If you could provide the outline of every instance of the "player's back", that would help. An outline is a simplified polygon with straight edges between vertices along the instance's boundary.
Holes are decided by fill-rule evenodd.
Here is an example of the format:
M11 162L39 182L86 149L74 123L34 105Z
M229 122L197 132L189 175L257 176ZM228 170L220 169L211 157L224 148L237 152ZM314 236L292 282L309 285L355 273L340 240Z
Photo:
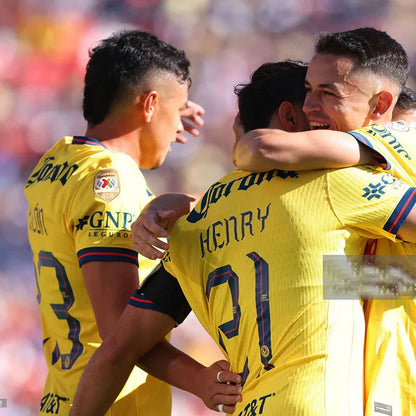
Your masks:
M356 415L362 413L362 358L364 327L362 308L359 301L344 300L328 301L323 299L323 256L334 254L360 254L366 242L354 228L359 228L368 216L371 203L363 195L362 183L368 185L371 175L360 182L359 168L348 170L351 176L335 172L313 171L299 175L294 172L273 171L253 174L235 170L210 188L193 212L178 222L171 237L169 254L165 259L165 267L178 278L196 316L222 348L230 361L232 370L242 373L244 381L243 402L237 406L236 414L249 414L251 408L262 414L319 415L327 414ZM382 219L372 220L382 228L387 218L385 212ZM365 207L363 212L359 206L362 202Z
M132 249L130 226L141 207L149 201L145 183L139 170L132 159L122 154L112 154L98 141L82 137L65 137L43 156L31 174L25 186L25 193L29 203L28 214L28 235L33 254L36 274L37 296L41 311L41 319L45 360L49 370L40 407L41 414L49 413L67 415L82 372L92 355L102 342L97 326L94 313L80 268L84 261L110 261L126 256L137 265L137 253ZM136 368L120 398L138 387L146 378L146 374ZM126 193L122 198L116 198L120 193L120 178L124 186L133 181L135 192ZM131 413L136 414L136 398L129 394ZM114 410L128 402L124 399L115 406ZM120 414L130 414L123 410Z
M25 193L29 203L28 214L29 239L34 257L37 281L37 296L41 308L45 356L49 356L47 360L52 372L55 362L61 360L58 371L72 368L77 360L86 360L90 357L81 357L84 351L84 344L79 338L81 330L80 322L82 319L82 329L91 331L96 327L94 316L78 263L74 237L76 228L87 224L76 224L71 214L75 209L76 204L80 204L83 192L82 187L84 177L89 175L93 161L98 149L103 149L98 146L69 146L71 138L64 138L42 157L30 176L25 186ZM95 330L87 335L90 342L101 342L98 332ZM72 334L68 334L68 326ZM51 362L49 357L53 357Z

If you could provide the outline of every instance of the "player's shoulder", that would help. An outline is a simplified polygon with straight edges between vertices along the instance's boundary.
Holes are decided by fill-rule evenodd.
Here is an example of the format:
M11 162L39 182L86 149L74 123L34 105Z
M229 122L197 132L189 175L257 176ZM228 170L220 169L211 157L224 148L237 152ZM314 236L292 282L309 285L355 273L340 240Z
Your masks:
M389 186L397 183L397 185L406 185L400 179L396 178L389 172L384 171L381 167L368 165L363 166L357 166L339 169L335 169L327 170L326 178L328 189L331 194L335 193L340 194L351 192L353 193L360 192L368 187L376 189L379 183L380 184Z
M376 165L362 165L360 166L355 166L342 168L332 169L327 169L326 172L327 175L330 179L335 178L344 178L345 180L352 179L356 177L367 177L377 175L392 175Z
M71 150L74 154L75 160L79 163L84 175L91 176L95 176L98 171L114 170L121 176L140 175L140 171L135 161L128 155L124 153L111 151L99 142L95 141L96 142L90 145L77 147L73 146Z
M400 152L409 145L414 145L416 141L416 131L415 127L409 125L403 121L395 121L385 124L373 124L348 132L351 134L358 140L369 147L378 150L380 144L394 149L399 152Z

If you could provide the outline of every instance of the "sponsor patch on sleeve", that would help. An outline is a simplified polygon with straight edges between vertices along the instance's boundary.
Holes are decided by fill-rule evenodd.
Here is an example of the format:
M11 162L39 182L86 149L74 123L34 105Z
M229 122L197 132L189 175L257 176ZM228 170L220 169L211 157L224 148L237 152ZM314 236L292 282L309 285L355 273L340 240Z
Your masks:
M100 198L107 202L109 202L116 198L120 193L120 183L118 174L117 170L113 169L105 169L97 173L94 179L94 188L93 190L95 195Z

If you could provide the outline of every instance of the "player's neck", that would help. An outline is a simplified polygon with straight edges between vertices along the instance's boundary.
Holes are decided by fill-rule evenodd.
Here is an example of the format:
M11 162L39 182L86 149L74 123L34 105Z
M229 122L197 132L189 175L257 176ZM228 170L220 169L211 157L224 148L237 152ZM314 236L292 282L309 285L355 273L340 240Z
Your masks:
M113 124L104 121L104 122L94 126L90 126L86 129L85 136L98 140L104 144L107 148L113 152L119 152L127 154L133 158L138 164L139 158L138 149L139 135L139 129L132 129L128 130L119 123Z

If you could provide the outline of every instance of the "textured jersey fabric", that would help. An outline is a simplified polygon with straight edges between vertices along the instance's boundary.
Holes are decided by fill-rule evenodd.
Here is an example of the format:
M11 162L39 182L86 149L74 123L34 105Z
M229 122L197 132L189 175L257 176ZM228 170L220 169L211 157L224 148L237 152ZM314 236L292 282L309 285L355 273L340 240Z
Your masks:
M40 407L40 414L52 414L67 415L80 378L87 363L102 341L99 335L93 311L80 269L81 264L94 261L122 261L140 265L140 278L145 277L156 263L138 256L131 244L131 224L152 196L140 171L133 159L124 154L111 152L95 139L75 136L63 138L42 157L30 176L25 186L25 191L28 202L28 232L36 272L37 296L41 311L44 356L49 370ZM170 415L170 389L166 384L154 379L136 367L109 414L114 415Z
M377 416L381 414L392 415L416 415L416 304L414 299L400 297L396 299L379 299L369 300L365 302L366 325L365 371L365 384L366 416ZM394 122L388 125L371 125L349 133L384 157L387 163L385 168L396 176L401 178L412 186L416 186L416 131L402 122ZM416 245L412 243L394 243L385 239L370 241L365 254L370 255L401 255L416 256ZM407 261L415 263L414 257L408 257Z
M288 172L278 170L251 174L237 170L232 172L213 185L190 214L177 222L170 238L170 249L164 259L164 267L179 280L182 289L198 319L222 349L230 361L231 370L243 374L243 402L237 404L235 415L267 414L307 415L362 415L364 319L360 300L323 300L323 255L357 255L363 253L367 238L384 237L393 240L408 211L400 206L413 207L416 190L389 175L358 167L332 171Z

